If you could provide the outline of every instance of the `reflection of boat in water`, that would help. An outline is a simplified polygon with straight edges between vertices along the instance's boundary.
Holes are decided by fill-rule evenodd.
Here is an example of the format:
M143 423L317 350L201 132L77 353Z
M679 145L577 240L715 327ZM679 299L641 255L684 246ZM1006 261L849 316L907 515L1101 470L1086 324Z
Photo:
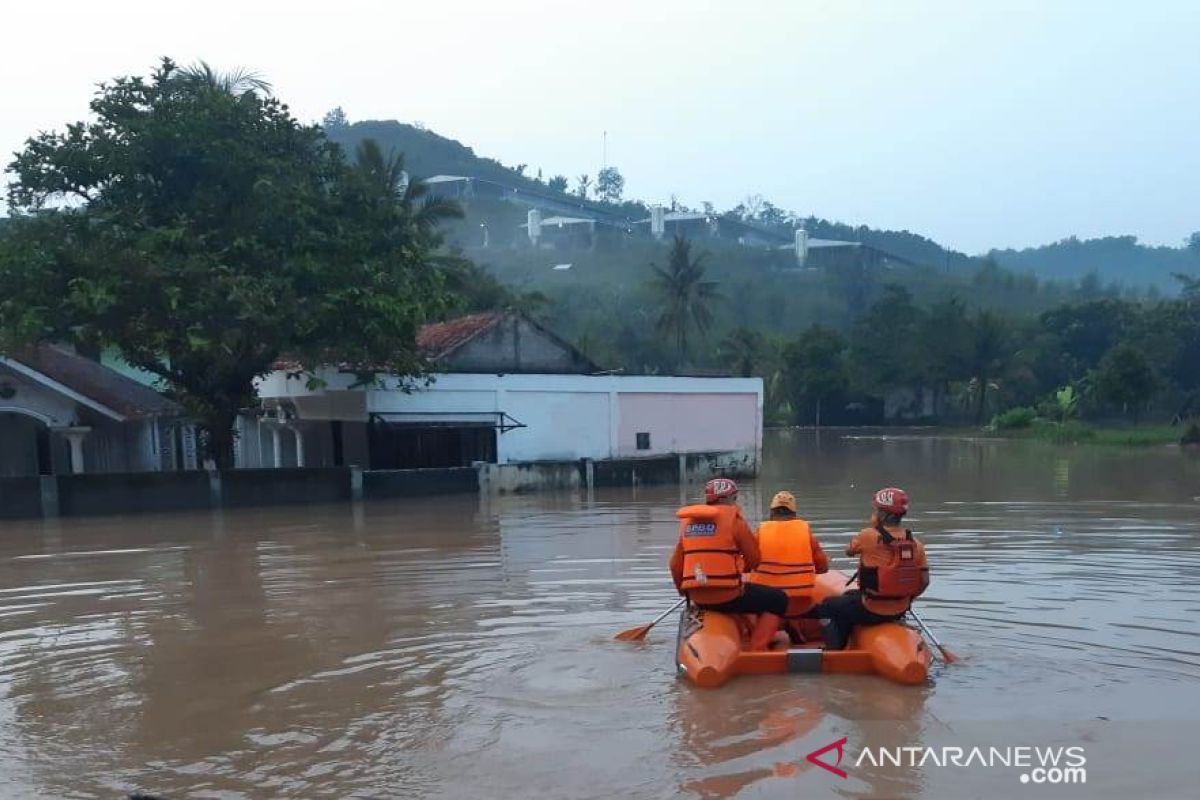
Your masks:
M677 645L678 672L702 688L717 688L737 675L791 673L875 674L902 684L921 684L927 679L931 655L919 633L900 622L858 627L853 631L844 650L826 650L817 634L815 621L805 620L807 642L769 651L746 650L750 626L744 616L685 607L681 617ZM845 591L847 576L835 570L817 577L816 602Z
M808 737L822 738L817 732L826 717L820 697L801 686L794 690L775 691L752 697L734 692L698 695L687 691L678 695L681 744L687 755L688 773L679 786L688 795L710 800L716 800L738 796L749 787L796 777L814 768L801 754L811 747Z

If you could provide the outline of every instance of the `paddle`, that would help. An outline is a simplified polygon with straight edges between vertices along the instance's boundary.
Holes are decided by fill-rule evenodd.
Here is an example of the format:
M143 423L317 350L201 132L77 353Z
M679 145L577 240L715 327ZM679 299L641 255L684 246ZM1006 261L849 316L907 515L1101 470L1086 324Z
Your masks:
M651 622L641 626L623 631L616 635L615 639L622 641L639 641L643 639L653 627L685 603L687 598L682 596L671 608L664 612Z
M961 660L954 654L939 642L936 637L917 613L914 609L910 607L908 612L917 622L921 629L931 642L936 646L940 653L944 662L949 665Z

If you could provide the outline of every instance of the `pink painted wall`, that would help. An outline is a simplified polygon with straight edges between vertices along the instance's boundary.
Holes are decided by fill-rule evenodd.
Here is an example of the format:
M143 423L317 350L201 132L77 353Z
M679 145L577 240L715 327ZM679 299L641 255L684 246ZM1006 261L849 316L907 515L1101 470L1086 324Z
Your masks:
M621 393L618 397L618 456L629 456L702 451L755 450L759 424L756 394L703 394ZM651 450L636 450L637 432L649 432L651 436Z

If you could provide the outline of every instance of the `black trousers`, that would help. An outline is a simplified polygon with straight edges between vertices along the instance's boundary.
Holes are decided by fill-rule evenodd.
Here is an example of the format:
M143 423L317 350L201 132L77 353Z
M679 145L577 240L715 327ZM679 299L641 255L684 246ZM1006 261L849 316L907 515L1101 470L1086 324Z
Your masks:
M895 621L903 617L903 614L882 615L869 611L863 604L861 592L857 590L851 590L840 596L826 599L805 615L828 621L822 623L822 631L826 646L830 649L839 650L845 648L849 636L854 626L876 624Z
M747 582L744 586L744 593L734 600L725 603L713 605L701 605L700 608L727 613L771 613L782 617L786 614L788 603L788 597L783 590Z

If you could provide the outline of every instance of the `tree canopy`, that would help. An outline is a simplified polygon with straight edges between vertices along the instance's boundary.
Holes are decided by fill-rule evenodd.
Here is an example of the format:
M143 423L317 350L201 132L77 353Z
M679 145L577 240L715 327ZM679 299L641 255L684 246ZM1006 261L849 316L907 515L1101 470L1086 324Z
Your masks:
M339 363L360 371L419 375L425 366L414 342L418 327L445 307L448 299L434 253L440 242L435 223L454 209L420 197L416 186L399 191L391 163L379 170L351 165L317 127L300 124L257 76L242 72L222 74L206 67L183 69L167 59L148 77L123 77L101 85L91 102L91 118L30 139L11 165L10 205L19 215L0 247L0 343L10 346L33 340L52 339L116 348L127 362L157 375L201 422L207 455L223 467L232 464L232 427L238 411L254 403L254 381L284 355L308 366Z

